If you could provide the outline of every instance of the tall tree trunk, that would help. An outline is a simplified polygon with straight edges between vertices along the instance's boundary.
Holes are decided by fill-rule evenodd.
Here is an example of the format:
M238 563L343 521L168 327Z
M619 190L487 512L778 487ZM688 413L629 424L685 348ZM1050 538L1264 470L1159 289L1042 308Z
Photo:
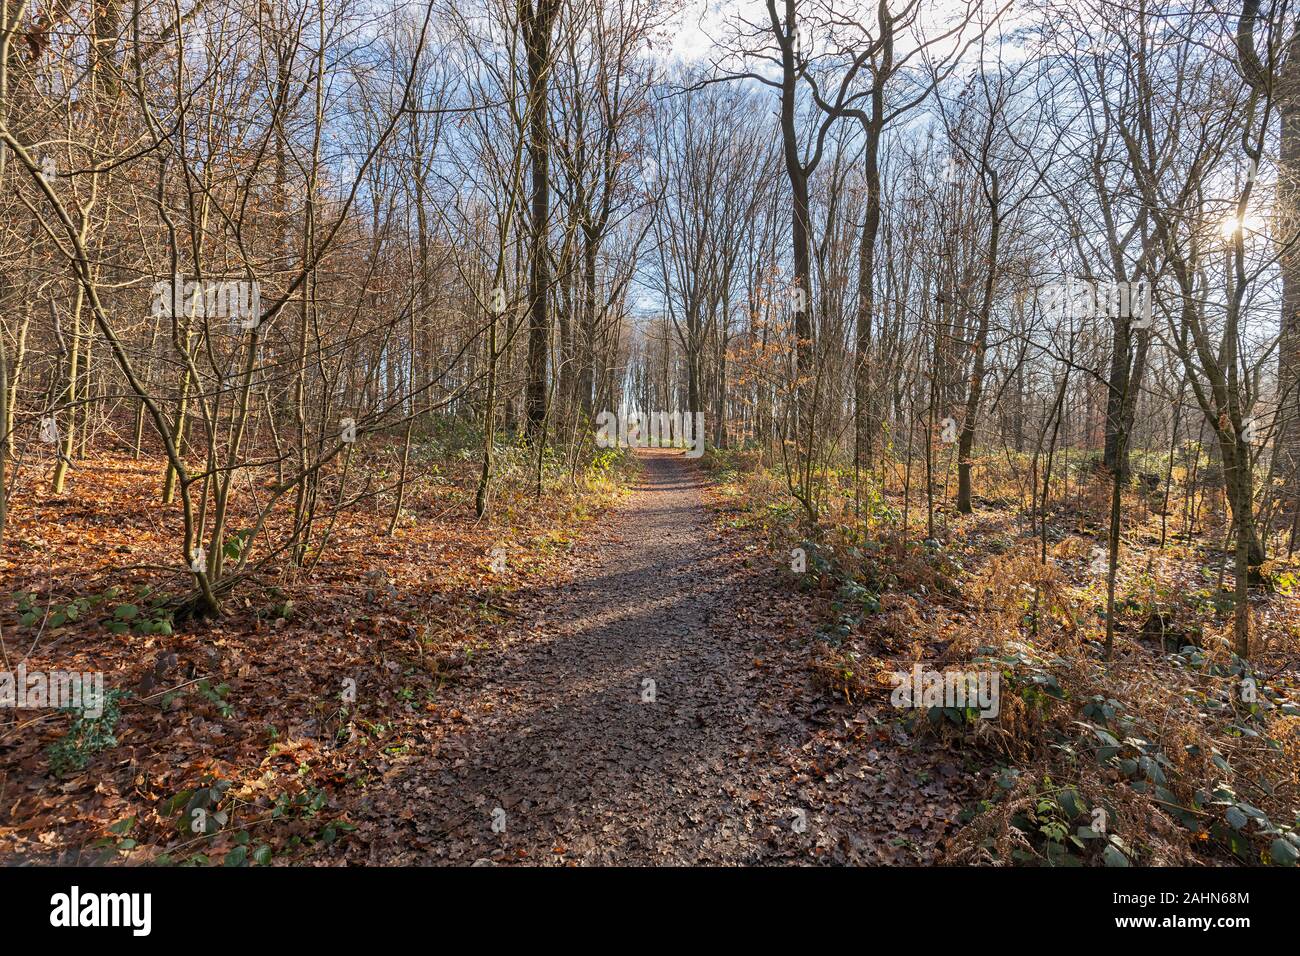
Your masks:
M783 157L792 193L792 245L794 271L793 314L796 343L795 370L796 403L795 418L796 433L810 410L806 409L807 390L801 378L811 369L812 303L811 276L809 170L802 161L800 154L797 83L800 69L795 41L797 34L794 0L784 0L784 35L781 39L782 65L780 108L780 127ZM774 5L769 1L769 10L775 23Z
M1278 105L1281 118L1280 159L1278 175L1278 207L1283 210L1286 238L1280 256L1282 287L1282 309L1278 361L1279 419L1274 441L1279 461L1276 469L1286 482L1293 509L1300 511L1300 247L1300 103L1288 96ZM1289 64L1289 72L1300 70L1300 63Z
M1300 26L1291 20L1291 36L1284 39L1285 57L1280 73L1271 77L1263 69L1256 50L1254 32L1261 0L1243 0L1236 35L1239 68L1246 80L1260 94L1271 94L1280 120L1280 148L1276 205L1283 228L1278 238L1282 291L1280 334L1278 353L1278 403L1274 445L1278 461L1275 470L1284 478L1295 514L1294 520L1300 520L1300 247L1300 127Z
M539 0L521 5L528 74L529 118L529 153L532 183L529 267L529 322L526 365L525 408L528 436L537 439L545 423L548 390L546 365L550 332L548 307L551 281L548 244L549 192L549 143L548 82L550 70L552 25L558 8L558 0Z
M597 300L596 263L597 243L595 238L584 231L583 266L583 297L578 350L579 370L577 379L578 405L584 417L588 420L593 419L593 398L599 309Z
M867 134L865 179L867 190L866 208L859 249L859 289L855 336L855 468L869 467L872 459L871 448L873 437L870 403L871 397L871 364L870 353L874 315L875 245L881 217L880 179L878 163L879 131L873 123ZM877 89L872 98L881 97L883 110L883 92Z
M986 354L994 290L999 262L999 250L1001 234L1000 181L997 171L990 169L991 187L989 194L989 206L992 217L988 250L987 274L978 319L978 326L972 346L974 353L963 422L958 445L958 511L966 515L973 512L972 491L971 459L986 371Z

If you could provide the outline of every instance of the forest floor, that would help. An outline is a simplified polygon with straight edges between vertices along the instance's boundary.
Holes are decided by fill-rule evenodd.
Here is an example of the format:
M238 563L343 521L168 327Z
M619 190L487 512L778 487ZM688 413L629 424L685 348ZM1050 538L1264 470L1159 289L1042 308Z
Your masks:
M1073 865L1295 863L1300 849L1300 600L1300 558L1279 556L1266 567L1272 585L1251 590L1252 671L1230 653L1232 602L1224 590L1224 529L1209 516L1189 524L1131 495L1117 591L1115 659L1103 659L1105 561L1096 558L1107 496L1099 481L1077 479L1050 519L1048 556L1007 480L968 517L936 509L935 538L899 533L908 501L882 495L859 521L843 498L810 530L777 475L744 453L713 453L695 462L670 449L606 455L581 468L548 457L539 497L536 458L523 446L502 445L490 518L474 519L476 451L432 437L418 442L402 507L390 491L401 444L371 448L360 474L326 476L307 561L295 568L267 540L243 538L252 516L233 513L224 549L272 557L208 619L177 617L192 579L181 559L179 509L163 505L160 462L111 450L79 461L65 492L53 494L37 461L19 473L0 563L0 672L100 672L114 705L94 720L35 702L0 709L0 863L157 865L414 864L478 865L968 863ZM997 720L981 720L971 707L899 704L890 687L919 663L928 671L997 673L1001 682Z
M703 474L678 452L647 450L642 453L643 470L630 498L580 542L571 580L521 596L518 626L478 664L476 680L459 685L446 703L461 712L461 722L427 747L410 752L385 786L365 796L354 818L361 825L346 858L372 863L743 864L782 862L886 863L930 861L959 812L967 781L949 754L917 750L870 705L857 710L832 706L808 681L807 614L801 596L778 584L770 559L754 560L755 544L721 528L706 504Z
M218 621L168 622L157 567L174 562L175 516L159 519L157 464L111 455L83 464L71 492L59 497L35 489L13 512L2 566L8 595L0 612L6 667L104 671L108 688L123 690L120 721L94 738L60 712L11 711L0 724L0 862L73 863L674 864L933 862L941 858L958 826L958 814L988 782L955 745L909 737L884 695L854 701L830 693L811 670L814 598L795 590L759 533L731 522L701 469L676 451L644 451L629 490L574 491L538 502L522 491L500 493L494 523L475 523L453 481L412 492L394 535L384 537L382 514L339 514L332 543L309 575L280 575L232 603ZM51 753L75 737L81 758L56 770Z

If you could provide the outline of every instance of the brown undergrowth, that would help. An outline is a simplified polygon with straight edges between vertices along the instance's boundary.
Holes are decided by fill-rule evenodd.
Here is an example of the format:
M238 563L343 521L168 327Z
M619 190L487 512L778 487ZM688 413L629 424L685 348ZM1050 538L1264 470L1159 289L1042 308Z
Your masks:
M379 492L329 516L329 544L311 555L309 572L275 561L228 598L218 619L176 619L171 612L187 577L177 558L178 512L160 504L161 462L110 453L79 461L65 495L51 496L33 469L11 502L6 546L0 558L3 670L102 672L112 706L97 720L48 708L0 710L0 863L249 864L327 859L352 828L346 810L354 795L380 780L397 755L460 716L440 702L440 690L473 673L476 656L506 629L517 590L565 577L575 537L622 493L624 459L609 454L572 480L567 468L548 465L544 496L535 498L533 469L521 454L502 462L490 518L474 520L475 455L418 448L402 512L392 535L385 534L394 499ZM359 473L358 486L391 484L399 448L377 449Z
M1128 502L1116 600L1116 644L1110 661L1104 658L1105 578L1097 560L1106 495L1082 485L1049 517L1047 559L1013 488L991 492L969 517L940 508L936 538L924 539L924 516L913 497L909 534L900 527L904 505L892 494L879 494L871 509L855 520L846 498L832 502L819 526L810 529L783 500L781 484L746 454L712 455L711 466L735 503L738 522L760 526L792 587L815 593L821 610L809 665L827 694L844 700L892 702L895 721L926 746L960 746L990 779L944 858L957 864L1140 865L1261 863L1293 866L1300 848L1300 608L1292 595L1296 565L1277 559L1267 567L1272 587L1251 591L1252 655L1247 663L1231 654L1231 579L1222 582L1221 527L1208 509L1191 535L1160 537L1160 514L1136 490ZM982 674L998 682L997 716L982 717L970 698L934 696L912 703L894 692L916 665L937 675Z

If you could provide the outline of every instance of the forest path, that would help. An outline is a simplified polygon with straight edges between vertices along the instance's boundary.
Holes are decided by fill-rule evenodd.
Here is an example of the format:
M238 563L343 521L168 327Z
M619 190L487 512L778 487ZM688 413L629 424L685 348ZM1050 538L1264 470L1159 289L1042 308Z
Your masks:
M477 679L451 689L464 721L412 760L369 806L379 833L369 835L368 863L747 864L766 862L890 862L902 858L882 838L880 847L864 833L895 830L884 818L871 825L866 818L889 808L873 806L883 794L910 791L907 781L875 775L876 744L852 748L813 739L825 702L808 681L806 641L788 639L806 626L802 601L776 585L769 555L746 555L716 528L702 497L702 472L677 451L646 450L636 487L617 512L598 520L575 547L576 572L568 585L534 591L525 598L519 633L501 651L476 665Z

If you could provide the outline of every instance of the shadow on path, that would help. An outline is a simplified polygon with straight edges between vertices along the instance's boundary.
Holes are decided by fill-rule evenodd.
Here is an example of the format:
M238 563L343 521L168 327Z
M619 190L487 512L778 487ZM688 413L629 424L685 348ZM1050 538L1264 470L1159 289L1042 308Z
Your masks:
M579 564L571 584L524 593L523 634L469 684L452 689L466 722L411 759L370 804L372 823L406 821L402 843L372 842L371 863L739 864L788 861L871 862L877 858L844 806L870 798L869 774L841 778L835 795L805 772L812 724L801 718L820 708L792 635L802 623L793 597L774 587L770 558L751 561L719 537L703 501L701 472L677 451L645 450L642 476L624 507L602 519L578 544Z

